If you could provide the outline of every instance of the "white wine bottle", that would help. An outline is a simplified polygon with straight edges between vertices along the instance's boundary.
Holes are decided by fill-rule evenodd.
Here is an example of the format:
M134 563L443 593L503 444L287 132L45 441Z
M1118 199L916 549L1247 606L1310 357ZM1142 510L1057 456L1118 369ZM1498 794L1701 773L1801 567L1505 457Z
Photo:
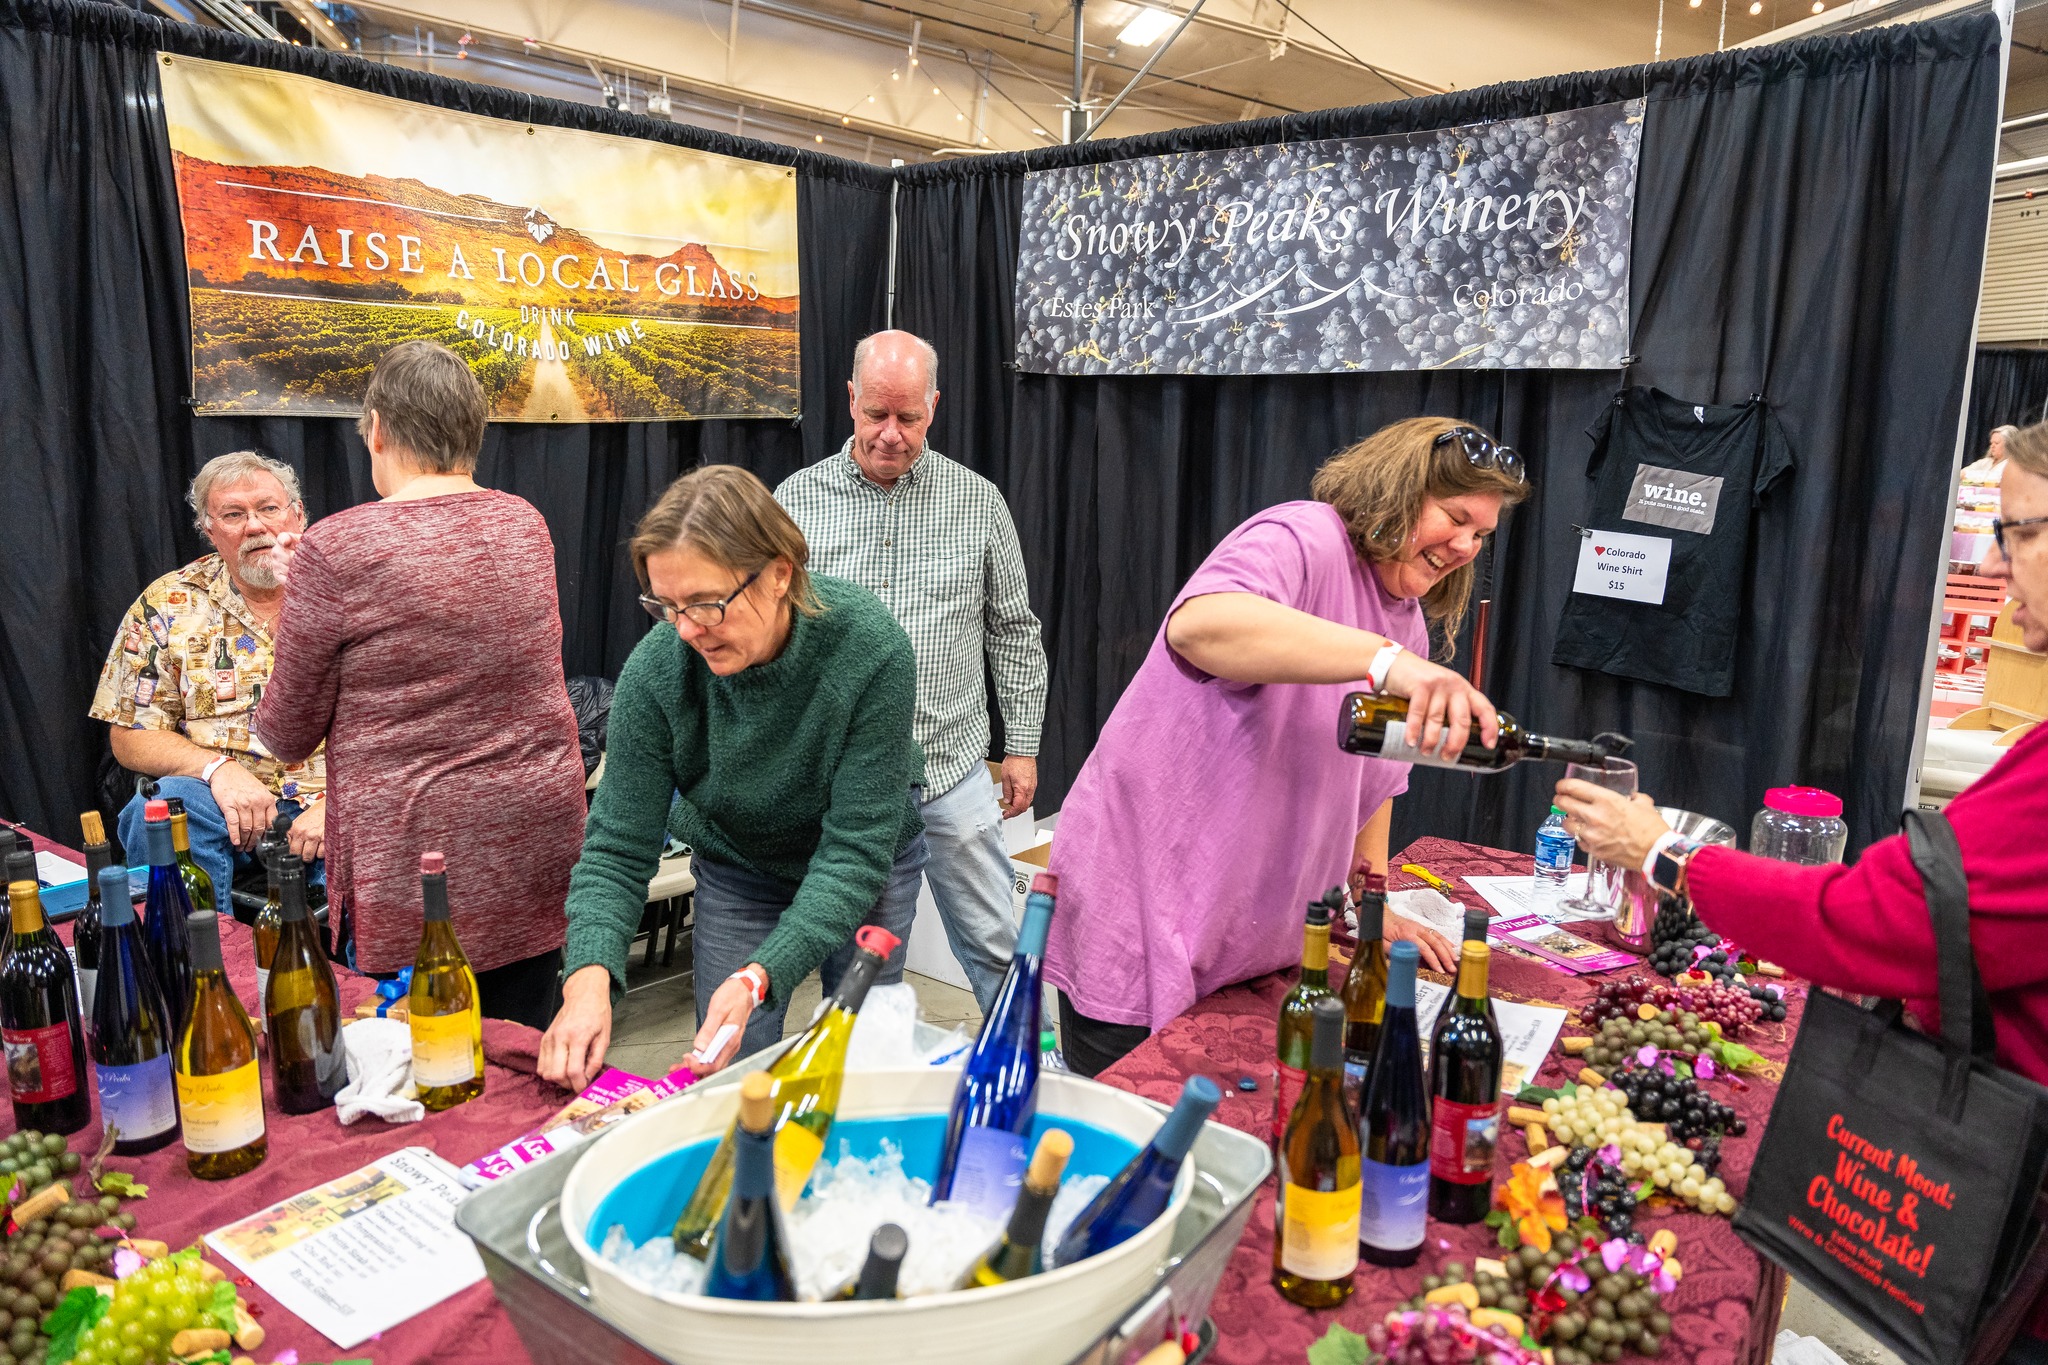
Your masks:
M191 1002L176 1053L175 1077L188 1169L198 1179L219 1180L243 1174L262 1163L268 1152L255 1031L225 976L216 911L200 911L185 920L193 982Z
M476 978L456 938L449 913L444 854L429 851L421 856L424 915L422 934L411 981L408 1004L413 1050L414 1079L422 1105L430 1112L444 1110L482 1095L485 1087L481 1009Z
M1347 693L1340 708L1338 743L1346 752L1413 764L1499 773L1523 761L1548 761L1596 765L1633 747L1629 741L1619 735L1603 734L1590 741L1568 740L1527 732L1507 713L1499 713L1499 733L1494 748L1486 748L1475 725L1462 751L1450 757L1421 750L1419 736L1408 734L1408 704L1405 699L1363 692Z

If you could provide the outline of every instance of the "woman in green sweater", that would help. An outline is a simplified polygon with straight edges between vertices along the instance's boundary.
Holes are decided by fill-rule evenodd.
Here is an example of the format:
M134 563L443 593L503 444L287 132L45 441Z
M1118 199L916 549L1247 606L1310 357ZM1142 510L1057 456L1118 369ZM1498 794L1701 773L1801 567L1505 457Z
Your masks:
M679 478L641 520L630 548L646 609L673 628L652 630L635 649L617 681L610 713L606 765L570 884L563 1006L541 1044L540 1071L545 1078L579 1090L602 1070L617 995L666 832L693 849L698 1033L692 1046L702 1050L727 1022L741 1030L697 1071L710 1071L780 1040L791 991L817 968L829 993L853 958L853 933L866 922L908 939L926 852L912 786L922 773L922 755L912 735L916 664L908 637L879 599L851 582L806 572L807 545L801 532L755 476L734 466L707 466ZM877 981L901 980L901 946Z

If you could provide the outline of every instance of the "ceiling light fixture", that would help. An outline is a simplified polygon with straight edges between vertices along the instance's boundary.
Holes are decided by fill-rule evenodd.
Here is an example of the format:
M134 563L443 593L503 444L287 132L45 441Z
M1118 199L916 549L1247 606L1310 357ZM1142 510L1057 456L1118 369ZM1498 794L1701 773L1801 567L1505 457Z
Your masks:
M1761 15L1763 6L1760 0L1752 0L1748 10L1750 15L1754 16Z
M1180 16L1166 11L1142 7L1119 33L1117 43L1149 48L1173 28Z
M1812 9L1813 14L1819 14L1824 12L1825 6L1824 0L1815 0Z

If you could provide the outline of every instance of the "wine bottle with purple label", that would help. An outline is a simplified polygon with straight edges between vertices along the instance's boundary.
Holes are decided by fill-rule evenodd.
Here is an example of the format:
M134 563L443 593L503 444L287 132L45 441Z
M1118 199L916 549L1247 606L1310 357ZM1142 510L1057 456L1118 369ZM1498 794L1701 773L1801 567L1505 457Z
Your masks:
M1041 969L1057 892L1057 878L1049 872L1035 876L1012 962L962 1072L951 1109L932 1199L963 1203L999 1225L1007 1221L1021 1191L1027 1163L1026 1138L1034 1118L1041 1051Z

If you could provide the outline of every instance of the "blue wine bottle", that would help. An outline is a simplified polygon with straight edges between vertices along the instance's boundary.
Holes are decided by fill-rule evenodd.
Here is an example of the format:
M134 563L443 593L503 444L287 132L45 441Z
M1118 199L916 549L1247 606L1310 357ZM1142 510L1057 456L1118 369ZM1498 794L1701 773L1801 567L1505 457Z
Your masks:
M703 1295L750 1301L792 1301L796 1298L788 1251L789 1245L776 1188L774 1164L775 1130L774 1083L768 1073L756 1071L742 1078L738 1121L734 1133L732 1190L709 1256Z
M1063 1267L1113 1248L1149 1226L1167 1208L1179 1169L1205 1122L1220 1101L1220 1090L1207 1076L1191 1076L1169 1116L1149 1144L1122 1169L1074 1220L1062 1237L1052 1262Z
M88 1043L103 1123L116 1134L112 1152L118 1155L142 1154L166 1146L180 1134L172 1056L177 1040L134 909L125 867L105 867L99 874L100 903L99 973Z
M1413 942L1394 943L1386 982L1385 1009L1368 1075L1368 1091L1359 1111L1362 1191L1361 1255L1368 1264L1405 1267L1417 1261L1425 1238L1430 1167L1431 1105L1422 1061L1415 1004L1415 983L1420 953Z
M193 994L194 983L185 919L193 912L173 844L168 804L161 799L152 799L145 804L145 831L150 870L146 900L145 929L153 969L170 1015L172 1038L182 1037Z
M1034 1117L1041 1055L1041 967L1057 892L1057 877L1049 872L1035 875L1011 964L965 1065L953 1100L932 1200L951 1200L966 1205L996 1224L1006 1223L1021 1191L1027 1160L1026 1139Z

